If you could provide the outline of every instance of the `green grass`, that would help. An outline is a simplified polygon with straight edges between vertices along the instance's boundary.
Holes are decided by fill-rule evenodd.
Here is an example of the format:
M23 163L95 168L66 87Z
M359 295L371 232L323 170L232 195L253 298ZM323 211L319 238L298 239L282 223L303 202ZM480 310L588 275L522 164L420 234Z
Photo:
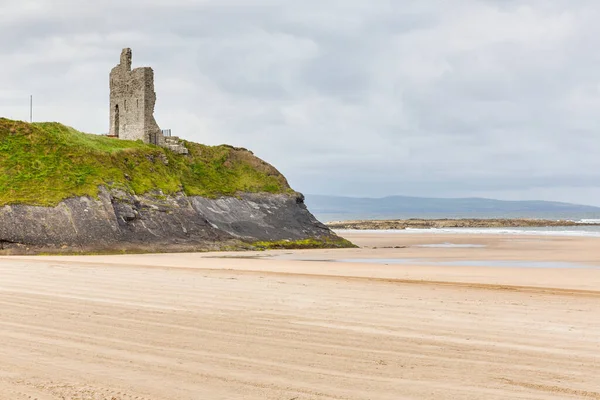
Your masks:
M291 241L293 240L271 241L261 241L252 243L253 247L259 250L291 249L311 249L334 248L354 248L358 247L346 239L340 238L323 237L325 238L313 238Z
M186 141L190 154L186 156L177 155L166 149L147 144L82 133L58 123L28 123L0 118L0 205L19 204L54 206L64 199L75 196L97 196L100 186L122 189L133 194L141 194L160 189L167 195L178 192L211 198L245 192L292 193L287 181L275 168L254 156L249 151L228 146L206 146Z

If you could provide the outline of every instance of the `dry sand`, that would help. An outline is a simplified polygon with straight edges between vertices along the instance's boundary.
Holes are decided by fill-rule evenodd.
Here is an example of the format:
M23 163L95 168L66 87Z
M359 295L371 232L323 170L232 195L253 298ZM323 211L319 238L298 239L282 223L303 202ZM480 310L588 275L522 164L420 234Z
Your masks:
M101 399L296 399L600 399L600 268L522 268L459 266L473 260L563 261L600 266L600 239L586 238L427 235L353 234L348 238L366 247L361 249L252 253L71 257L0 257L0 399L78 400ZM396 258L420 261L456 261L456 266L330 262L326 260ZM481 248L423 248L410 246L443 242L485 245Z

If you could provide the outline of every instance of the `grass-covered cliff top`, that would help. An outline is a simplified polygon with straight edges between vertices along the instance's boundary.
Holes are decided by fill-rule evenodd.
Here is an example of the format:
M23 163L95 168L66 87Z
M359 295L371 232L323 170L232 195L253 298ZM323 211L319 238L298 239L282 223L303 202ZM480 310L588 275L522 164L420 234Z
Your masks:
M169 194L178 192L207 197L217 197L223 195L233 195L239 192L256 192L285 193L292 192L285 178L273 167L246 150L223 146L212 147L194 143L186 142L190 154L186 156L177 155L168 150L147 144L82 133L58 123L28 123L0 118L0 206L11 204L22 204L52 206L67 198L75 196L97 196L99 186L120 188L135 194L141 194L157 189Z

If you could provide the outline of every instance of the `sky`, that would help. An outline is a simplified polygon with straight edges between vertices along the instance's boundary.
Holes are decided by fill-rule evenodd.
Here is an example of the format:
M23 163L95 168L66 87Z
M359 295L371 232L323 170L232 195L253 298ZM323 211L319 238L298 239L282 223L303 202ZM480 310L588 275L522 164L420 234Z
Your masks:
M133 48L133 66L152 66L155 72L156 105L155 116L160 126L187 140L214 145L224 143L247 148L282 171L295 189L305 193L373 197L400 195L440 197L484 197L513 200L540 199L600 205L600 2L593 0L305 0L0 0L0 116L24 120L29 119L29 94L34 96L34 121L58 121L89 133L108 132L108 75L124 47Z

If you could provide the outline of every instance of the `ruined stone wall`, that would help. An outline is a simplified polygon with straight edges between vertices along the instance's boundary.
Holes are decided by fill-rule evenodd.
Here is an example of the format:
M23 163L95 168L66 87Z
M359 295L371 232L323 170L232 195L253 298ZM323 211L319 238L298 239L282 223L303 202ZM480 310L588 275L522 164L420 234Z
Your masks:
M153 115L156 99L154 88L154 74L152 69L148 67L131 69L132 54L131 49L124 49L121 54L120 64L113 68L110 74L110 135L127 140L141 140L147 143L163 145L164 139Z

